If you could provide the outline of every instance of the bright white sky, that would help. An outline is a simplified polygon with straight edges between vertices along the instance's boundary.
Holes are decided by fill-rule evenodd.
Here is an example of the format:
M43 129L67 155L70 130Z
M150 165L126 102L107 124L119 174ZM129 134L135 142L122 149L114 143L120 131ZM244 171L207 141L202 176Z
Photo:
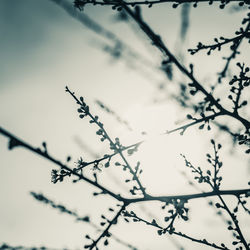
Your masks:
M150 78L143 76L121 61L116 61L96 47L100 37L87 29L53 2L41 0L37 1L30 0L16 1L0 0L0 125L35 146L40 146L43 141L47 141L49 153L63 161L69 153L73 157L72 165L81 156L91 160L91 156L76 143L76 136L93 151L101 155L107 153L105 145L100 143L95 134L95 128L86 121L79 120L75 103L64 90L66 84L78 95L84 96L94 112L99 115L112 136L119 136L124 144L137 142L141 137L139 132L147 130L150 134L133 162L140 159L144 170L143 181L152 194L173 194L193 192L179 172L184 170L184 165L178 154L184 153L195 163L200 164L205 163L205 154L210 151L209 140L213 136L212 132L205 134L194 127L182 137L177 134L169 136L158 136L162 131L176 127L175 122L184 120L187 114L170 101L164 101L154 105L153 100L164 95L157 90L155 85L164 82L170 83L161 75L149 72ZM11 151L7 151L7 140L0 136L0 157L1 161L0 190L1 203L0 210L0 244L4 242L16 245L80 248L86 241L84 235L90 232L94 235L93 229L87 225L76 223L69 217L42 205L32 199L30 191L41 192L58 202L78 211L82 215L89 215L97 225L100 221L100 213L108 214L107 208L115 203L106 197L93 199L91 194L95 190L85 183L73 184L68 181L55 185L50 182L50 172L54 165L20 148ZM190 27L187 40L182 46L188 63L194 62L197 76L206 82L213 80L215 75L223 66L220 55L207 57L203 52L196 56L190 57L186 52L186 48L195 47L199 41L206 43L221 35L231 37L240 24L246 12L231 13L228 7L224 12L217 7L202 5L196 9L192 8L190 15ZM199 238L206 238L217 243L231 236L228 232L213 209L202 210L206 207L206 201L196 201L191 203L191 222L184 224L180 222L179 229ZM142 52L145 57L158 63L159 55L142 35L126 24L115 21L115 13L108 8L100 8L86 7L85 13L109 29L133 48ZM171 50L178 52L177 38L180 30L180 8L173 10L169 4L143 9L145 18L162 37ZM177 249L172 241L167 237L158 237L155 230L143 225L122 223L113 228L112 232L143 250ZM225 166L224 173L225 181L224 188L245 188L249 175L246 162L237 156L228 157L228 146L223 151ZM135 132L129 133L110 116L104 113L94 104L95 100L100 100L110 107L122 117L130 122ZM120 179L120 174L114 171L103 173L108 186L119 189L113 179ZM165 217L156 204L147 204L147 210L161 218ZM199 245L184 241L180 242L185 245L185 249L201 249ZM249 235L250 222L244 219L243 230ZM125 249L114 242L107 249ZM243 43L242 48L246 51L245 55L249 55L249 47ZM228 142L227 137L221 137L221 142ZM243 55L243 59L249 63L249 58ZM158 79L152 85L151 77Z

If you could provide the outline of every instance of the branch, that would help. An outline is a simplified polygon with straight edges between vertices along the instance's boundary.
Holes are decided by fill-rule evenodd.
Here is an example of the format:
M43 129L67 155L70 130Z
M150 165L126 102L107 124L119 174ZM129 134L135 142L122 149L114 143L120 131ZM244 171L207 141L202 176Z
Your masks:
M244 4L249 4L249 0L230 0L226 1L220 0L198 0L200 1L194 0L149 0L147 1L133 1L125 2L124 0L124 5L133 7L135 6L142 5L146 5L150 8L155 4L169 3L173 3L173 8L177 8L179 4L189 3L193 3L195 8L196 6L197 8L197 3L200 2L207 2L210 6L213 2L217 2L221 3L220 8L224 8L226 4L230 3L231 2L240 2L242 7ZM88 4L94 5L107 6L114 6L111 8L116 9L116 7L119 11L120 6L119 1L113 0L108 1L82 0L75 0L74 3L75 7L80 8L78 9L83 10L84 6Z
M80 101L75 95L73 91L72 93L66 85L66 92L67 92L75 99L77 104L80 105L80 109L78 109L79 114L80 118L84 118L85 116L89 116L91 120L90 119L90 123L92 123L96 124L99 128L97 132L97 134L101 136L101 141L107 140L110 144L110 148L115 152L113 153L118 153L124 162L125 164L125 169L128 169L131 174L132 174L133 178L137 183L144 197L145 195L146 197L145 189L142 185L140 181L136 171L134 171L124 156L122 152L123 147L120 143L118 138L116 138L114 142L108 134L104 127L102 123L98 121L98 116L93 116L89 110L89 106L87 106L83 99L83 97L80 97Z
M213 169L213 173L209 170L208 169L205 176L203 172L200 167L196 167L184 157L185 162L186 166L192 170L192 174L193 173L197 175L193 178L195 179L200 183L204 183L208 184L217 195L220 200L222 204L218 203L214 204L219 210L219 208L224 209L231 218L232 222L230 221L228 222L230 226L227 229L231 231L232 230L236 232L238 234L233 234L237 241L233 241L232 244L235 245L242 243L244 246L246 250L249 250L249 246L246 241L241 231L237 217L235 213L238 211L238 209L234 210L235 214L231 212L221 195L219 194L222 178L223 177L218 175L220 170L223 165L222 161L220 161L218 152L222 148L221 144L216 144L214 140L210 140L213 146L214 156L211 156L208 152L207 157L207 161L209 162ZM246 195L246 197L248 197L250 193L249 191ZM234 224L235 228L231 227L232 223ZM236 195L236 196L238 200L240 195ZM242 247L238 248L242 250Z
M36 148L21 140L7 131L0 127L0 134L1 134L9 138L11 143L15 142L15 146L11 148L20 146L25 148L36 154L37 154L59 166L61 168L71 172L71 174L77 176L81 180L85 181L95 187L99 188L104 193L109 195L117 200L125 203L126 204L130 204L140 202L153 201L157 201L170 202L175 199L188 200L207 197L219 195L231 195L235 196L242 195L250 196L250 189L230 190L225 190L215 191L203 193L184 195L157 196L152 196L148 195L142 198L137 198L131 199L122 197L122 196L111 191L107 189L98 183L89 179L81 174L78 173L72 170L66 165L62 164L60 161L45 153L38 148Z
M22 140L19 139L4 129L0 127L0 134L4 135L10 139L9 144L9 149L12 149L19 146L23 147L34 153L39 155L48 160L52 162L58 166L62 169L67 171L76 176L81 180L83 180L92 185L102 190L103 193L107 193L108 194L112 197L119 201L123 201L122 198L111 191L102 186L98 183L96 181L92 181L92 180L75 171L74 171L69 167L58 160L49 155L47 151L43 151L39 148L36 148Z
M125 211L124 216L126 217L130 217L134 218L134 221L137 222L142 222L146 224L147 225L155 227L158 229L158 234L161 235L166 234L167 232L170 234L176 235L187 239L201 244L204 244L217 249L228 250L230 249L228 248L222 243L221 246L216 245L215 243L211 243L206 240L207 239L200 240L192 237L180 232L176 232L175 229L171 230L172 229L167 229L161 226L154 220L151 222L148 221L136 215L135 213L131 211L132 212Z
M207 54L210 55L211 53L211 51L218 49L218 51L220 51L222 46L229 43L233 43L233 48L235 48L240 42L244 37L250 37L250 32L244 32L240 35L235 37L229 39L229 38L220 37L220 39L214 38L216 39L214 39L216 43L211 45L205 45L200 42L199 44L198 42L197 48L193 49L188 49L189 52L193 55L199 51L208 49L208 50ZM222 41L219 41L220 40Z
M91 250L95 247L96 247L98 243L101 239L105 237L109 237L110 236L109 229L110 229L112 225L117 224L118 217L120 216L122 212L126 207L126 205L123 205L119 211L117 213L114 218L111 221L110 220L108 225L99 237L95 240L93 242L91 245L85 245L84 248L89 248ZM104 243L104 245L108 245L109 244L107 238Z
M243 195L243 194L247 196L248 198L250 195L250 188L248 189L226 190L222 190L207 192L198 193L194 194L184 195L180 195L160 196L152 196L148 195L147 197L143 198L126 199L127 202L129 203L133 203L149 201L155 201L170 202L174 200L182 200L186 201L199 198L203 198L208 197L220 195L230 195L234 196Z
M218 81L221 82L222 79L226 77L226 73L229 67L230 61L231 63L232 59L234 59L239 52L237 51L243 39L242 37L234 46L232 50L233 50L230 56L224 58L226 61L226 63L222 71L218 73L219 75ZM250 18L249 18L247 27L245 28L244 33L248 32L250 28Z
M203 117L199 119L193 118L189 115L188 114L188 119L192 119L195 121L190 123L189 123L185 125L179 127L171 130L168 130L164 133L166 134L170 134L181 130L181 134L183 135L186 130L187 129L192 126L200 123L205 122L205 123L211 121L209 120L214 120L214 118L220 116L225 115L224 113L220 112L207 116L203 116ZM201 128L200 126L200 129L203 128L203 124Z
M141 29L152 42L153 45L160 50L161 53L177 66L178 69L192 81L192 83L188 85L195 88L195 89L193 93L194 94L199 91L205 95L206 101L211 103L211 105L213 105L222 113L229 116L234 118L241 122L248 132L250 128L250 122L238 114L236 114L227 110L220 105L218 100L215 99L212 94L208 93L206 89L202 86L194 76L193 73L192 67L191 66L191 71L188 71L185 66L180 63L177 59L169 50L165 45L161 39L160 35L155 34L148 24L143 21L140 11L139 7L136 7L134 12L121 0L119 2L126 11L135 21L140 27Z
M232 228L232 230L234 230L238 233L238 237L236 237L238 241L233 241L233 245L235 245L239 243L242 243L244 246L246 250L250 250L249 245L246 241L243 235L239 226L239 223L235 214L231 212L224 200L221 196L222 195L218 195L219 198L223 205L223 206L220 205L229 215L235 226L235 229ZM230 230L229 227L228 229Z
M76 221L87 223L90 225L98 231L102 231L102 229L95 224L90 220L89 216L85 216L83 217L78 215L78 213L74 211L68 209L64 206L65 205L57 204L53 201L50 199L49 199L42 194L41 193L39 194L34 192L30 192L30 193L37 201L42 202L50 206L55 209L58 209L60 212L65 213L73 217L75 217ZM137 250L137 248L126 242L125 242L118 237L113 234L110 236L117 242L133 250Z

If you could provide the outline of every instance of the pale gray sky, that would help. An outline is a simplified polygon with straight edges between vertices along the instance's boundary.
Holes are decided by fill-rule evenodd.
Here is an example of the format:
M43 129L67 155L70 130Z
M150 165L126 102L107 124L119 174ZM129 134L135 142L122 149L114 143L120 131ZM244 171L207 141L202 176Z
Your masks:
M0 125L21 138L38 147L43 141L47 141L49 153L63 161L69 153L73 158L72 167L80 156L91 158L87 153L83 152L74 139L76 135L96 153L103 154L107 152L107 145L101 144L95 134L95 128L86 121L78 119L76 104L64 90L66 84L78 95L84 96L96 114L100 116L112 136L119 136L125 143L136 142L140 137L137 131L148 130L157 134L174 127L176 121L185 119L186 113L170 101L154 105L152 101L155 97L161 96L155 86L163 81L171 85L160 73L149 71L146 78L121 60L116 61L98 48L98 43L105 40L68 15L61 7L50 1L40 0L0 0ZM0 135L0 196L1 200L0 213L0 243L5 242L14 245L37 246L80 248L86 241L84 234L89 233L95 235L94 230L87 225L76 223L70 218L40 204L29 195L30 191L41 192L53 199L75 209L82 215L90 215L97 225L100 221L100 213L107 213L107 208L114 202L107 197L93 199L91 193L96 190L84 183L73 184L69 181L54 185L50 181L50 172L54 165L20 148L11 151L7 151L7 140ZM142 160L145 170L143 180L154 194L162 192L163 186L166 194L193 192L179 173L185 167L178 153L185 153L197 164L205 163L205 153L212 150L208 146L213 133L205 134L193 127L183 138L177 135L161 138L150 138L149 143L143 146L137 157ZM231 37L246 13L242 12L231 14L228 7L225 11L203 4L196 9L192 8L190 15L190 27L186 41L182 46L187 63L194 63L197 77L207 83L214 80L217 72L223 67L222 54L207 57L204 52L192 57L186 53L186 48L195 47L198 42L212 42L214 37L222 35ZM158 66L161 58L157 50L151 49L150 42L141 35L127 24L115 22L114 11L105 7L86 7L84 13L113 32L135 50L140 52ZM207 209L205 214L199 209L205 207L205 201L196 201L191 204L191 222L178 225L183 231L199 238L206 238L218 243L225 237L225 243L230 235L212 209ZM168 3L148 9L143 9L144 17L162 37L171 50L178 52L177 44L180 27L180 8L174 10ZM177 249L168 237L159 237L155 229L143 225L122 223L113 227L112 232L143 250ZM225 181L225 188L243 188L249 176L246 162L237 158L228 156L228 151L224 148L223 155L228 167L224 169ZM110 116L102 112L94 103L96 99L102 101L131 123L138 130L130 134ZM146 207L160 217L165 216L154 203ZM249 46L242 44L242 50L247 52L239 58L249 63ZM201 249L199 245L181 240L186 249ZM113 241L107 249L126 249ZM250 221L244 220L243 230L249 235ZM106 184L112 188L118 188L112 179ZM221 142L227 142L227 137L221 137ZM235 171L235 166L242 167L241 171ZM223 55L228 55L229 51L225 48ZM158 79L152 85L151 78ZM103 177L110 178L106 172ZM115 172L116 179L121 177ZM155 151L157 144L161 148Z

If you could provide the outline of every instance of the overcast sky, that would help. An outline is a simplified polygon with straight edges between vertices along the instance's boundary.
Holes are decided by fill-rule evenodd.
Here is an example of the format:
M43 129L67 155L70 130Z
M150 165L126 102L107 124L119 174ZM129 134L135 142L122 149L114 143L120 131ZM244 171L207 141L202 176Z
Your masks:
M76 104L64 90L67 84L78 96L84 96L94 112L101 116L107 129L112 135L121 137L125 144L135 142L141 138L140 131L147 131L156 137L147 137L149 143L144 145L138 155L145 167L144 181L152 194L171 194L195 192L186 185L186 180L179 173L185 167L178 154L185 153L198 164L205 161L205 155L209 150L209 139L213 136L212 132L204 136L202 132L195 129L188 131L184 138L177 135L161 138L155 136L175 126L175 122L184 120L186 115L179 116L181 109L168 100L154 103L155 99L162 100L165 95L156 86L170 82L160 73L134 64L130 61L116 60L102 50L100 45L112 43L83 25L79 19L73 18L60 6L50 0L0 0L0 125L38 148L43 141L47 141L49 153L64 162L69 153L72 157L72 168L79 157L93 158L85 147L79 146L79 141L92 151L100 155L107 153L107 145L101 144L95 134L95 128L87 122L78 119ZM107 207L116 205L114 201L106 197L93 199L91 193L96 190L84 183L73 184L69 181L54 185L50 181L50 172L54 165L20 148L11 151L7 151L7 140L1 136L0 141L0 196L1 200L0 213L0 244L4 242L14 245L37 246L80 248L86 241L83 236L89 232L93 235L99 235L88 225L76 223L72 219L37 202L29 195L30 191L41 192L53 199L77 210L80 215L90 215L97 225L100 221L100 213L107 214ZM196 75L206 83L215 79L216 73L224 66L220 54L208 57L202 51L199 55L191 57L186 53L187 48L194 47L199 41L212 42L213 38L221 35L231 37L239 26L246 12L231 13L229 6L225 11L204 4L195 9L191 7L190 18L190 27L185 41L180 41L178 37L180 32L180 8L174 9L168 4L143 9L144 17L160 35L172 51L179 54L184 53L186 63L194 62ZM108 7L90 7L85 8L85 13L95 21L101 24L128 44L133 50L138 51L155 67L160 65L161 56L137 29L135 24L128 24L118 21L117 14ZM175 242L166 237L158 237L155 230L143 225L123 223L111 229L113 233L133 244L142 250L178 249ZM205 217L201 215L200 207L205 207L206 201L192 203L191 222L184 225L180 224L180 228L199 238L211 237L211 241L220 242L223 234L226 238L231 237L214 211L210 209ZM229 167L224 171L225 179L225 188L243 188L249 176L249 170L245 161L241 160L243 166L241 171L234 171L239 162L239 157L224 158ZM136 131L130 133L112 117L100 110L95 103L96 99L102 101L130 123ZM249 47L243 42L242 49L247 52L238 59L249 63ZM201 249L199 245L184 241L179 241L189 249ZM109 175L104 173L111 188L120 188ZM146 207L150 212L162 215L154 203ZM125 249L125 247L113 242L108 249ZM246 220L243 228L249 236L250 222ZM227 157L229 147L222 152ZM228 55L229 51L225 49L222 55ZM227 138L221 137L222 142L227 142ZM113 172L116 179L120 176Z

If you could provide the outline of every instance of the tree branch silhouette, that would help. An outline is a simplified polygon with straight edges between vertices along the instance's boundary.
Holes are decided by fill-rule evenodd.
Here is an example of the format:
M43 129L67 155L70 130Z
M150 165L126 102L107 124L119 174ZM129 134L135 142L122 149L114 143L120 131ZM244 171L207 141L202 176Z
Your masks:
M87 120L96 130L96 134L101 142L106 142L108 153L102 156L96 156L94 160L88 161L83 157L79 157L73 168L68 158L66 164L56 158L48 151L46 142L42 142L41 147L36 147L19 138L4 128L0 127L0 134L8 138L8 149L23 148L53 163L57 168L51 170L51 183L63 182L67 178L74 182L82 181L87 183L97 190L92 196L106 195L118 203L115 209L109 208L113 215L111 219L101 214L100 227L91 222L89 216L80 217L78 213L67 208L63 204L58 204L42 195L31 191L32 196L37 200L73 217L78 221L88 223L100 233L95 239L87 233L84 237L89 241L83 248L99 250L101 243L108 247L111 238L129 248L135 250L135 247L110 233L110 229L122 218L128 222L141 222L156 229L159 236L167 234L175 235L202 245L218 249L230 250L224 243L213 243L209 240L193 237L176 229L176 221L185 222L189 220L189 210L187 203L197 199L212 198L220 200L216 203L209 201L209 205L228 218L226 222L226 229L232 233L233 240L231 245L236 246L238 250L243 249L249 250L250 246L240 224L237 213L240 207L246 215L250 215L250 210L247 205L247 201L250 196L250 188L237 189L233 187L229 189L222 189L221 186L223 178L220 171L223 165L219 153L222 146L211 139L213 150L212 154L206 153L206 159L210 168L206 170L193 164L183 155L185 166L193 175L193 179L199 184L206 184L210 191L204 191L200 188L196 188L196 192L187 194L185 192L173 195L168 194L166 189L162 195L151 195L142 179L143 168L139 160L135 163L128 158L137 152L141 144L151 139L146 139L127 146L123 145L118 137L112 138L108 131L97 115L93 114L91 109L82 96L78 97L75 93L66 86L65 90L73 99L76 103L79 118ZM155 70L155 66L140 53L120 39L110 30L99 24L95 20L80 12L87 5L111 6L113 10L117 10L133 20L145 36L160 53L162 58L160 70L166 74L168 81L175 81L178 90L169 97L174 97L181 106L189 109L191 114L187 114L183 123L185 124L164 132L159 136L167 136L178 131L182 136L186 130L197 126L201 131L204 127L211 131L210 123L214 123L218 128L230 134L234 141L247 147L246 153L250 153L250 120L244 112L248 104L245 96L250 85L249 67L242 62L237 62L238 74L227 80L228 91L217 97L215 90L218 85L227 75L231 61L239 54L239 47L243 40L250 41L250 13L243 19L242 24L245 28L241 27L234 35L229 38L222 37L214 39L215 43L208 45L198 43L197 48L189 49L190 54L195 54L201 50L207 50L209 55L214 50L220 51L223 46L230 45L231 55L225 58L226 64L219 74L219 78L215 85L208 86L196 77L194 65L185 66L182 59L175 53L171 51L162 39L144 19L141 10L140 5L151 7L155 4L172 3L174 8L191 2L195 8L201 2L206 2L210 4L217 2L222 10L229 3L238 3L240 7L246 6L249 8L249 0L153 0L145 1L103 0L74 0L74 6L65 0L50 0L63 8L71 16L112 44L107 44L107 51L118 57L123 53L144 65ZM161 206L162 210L166 210L167 214L162 222L153 215L147 220L130 209L139 204L147 204L153 201ZM121 181L125 183L121 192L99 179L103 170L110 167L122 172ZM123 120L110 108L97 100L99 107L114 116L116 120L130 128L127 121ZM240 128L231 129L230 124L222 125L216 121L222 117L227 117L233 121L237 121ZM172 66L176 67L187 83L174 80ZM231 196L236 199L236 205L233 210L224 197ZM181 37L185 37L185 20L182 24ZM9 245L3 244L0 249L12 249ZM200 94L201 98L197 101L198 97L193 97Z

